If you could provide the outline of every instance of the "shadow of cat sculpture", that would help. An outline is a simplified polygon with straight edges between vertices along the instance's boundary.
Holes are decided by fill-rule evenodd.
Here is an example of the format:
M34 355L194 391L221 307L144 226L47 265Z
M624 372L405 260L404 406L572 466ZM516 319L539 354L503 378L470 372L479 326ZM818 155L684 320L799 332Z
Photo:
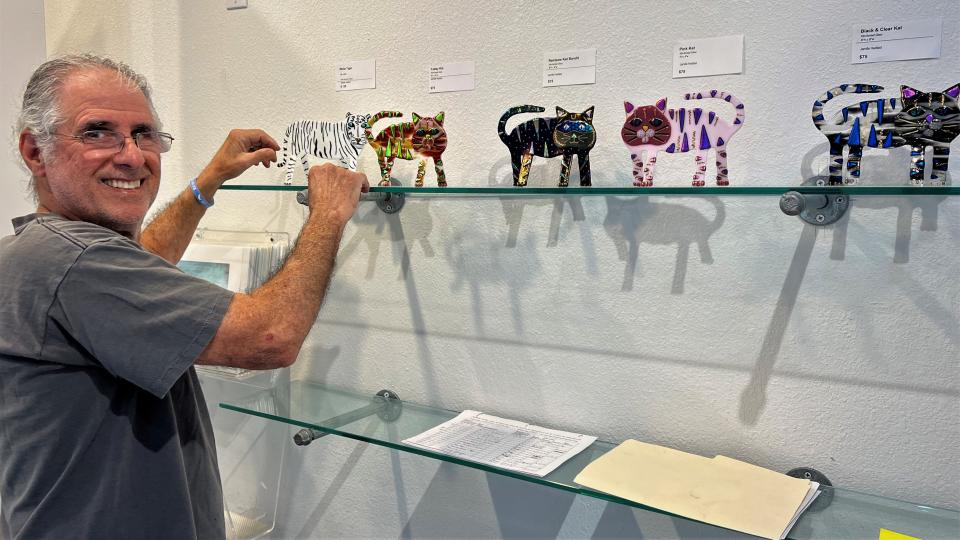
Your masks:
M632 290L641 243L656 244L677 244L677 254L671 293L678 294L683 292L690 245L697 244L701 263L712 264L713 260L708 238L721 227L725 219L725 206L717 197L703 198L715 207L715 216L711 221L694 208L674 203L651 203L648 196L627 199L615 197L606 197L607 215L603 224L604 230L616 246L620 260L626 261L622 291Z

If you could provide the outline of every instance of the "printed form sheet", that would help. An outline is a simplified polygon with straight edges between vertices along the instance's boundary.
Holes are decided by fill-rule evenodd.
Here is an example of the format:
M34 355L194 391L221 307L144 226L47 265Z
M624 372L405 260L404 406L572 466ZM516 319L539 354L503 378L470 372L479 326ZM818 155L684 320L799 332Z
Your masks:
M481 413L477 411L465 411L456 417L423 433L402 441L406 444L468 460L541 477L548 474L564 462L583 450L595 441L596 437L549 429Z

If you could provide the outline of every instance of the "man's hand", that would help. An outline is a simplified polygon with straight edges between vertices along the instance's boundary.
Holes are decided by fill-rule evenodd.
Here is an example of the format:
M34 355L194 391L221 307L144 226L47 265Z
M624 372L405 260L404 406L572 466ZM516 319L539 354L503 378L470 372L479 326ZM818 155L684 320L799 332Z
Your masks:
M315 215L325 221L332 222L342 228L354 213L357 207L361 192L369 192L369 182L363 173L354 172L329 163L311 167L308 174L309 192L309 204L311 216Z
M217 152L200 175L198 182L202 187L215 191L227 180L237 177L247 169L258 164L269 167L270 162L277 162L277 152L280 148L276 141L265 132L259 129L233 129L229 134Z

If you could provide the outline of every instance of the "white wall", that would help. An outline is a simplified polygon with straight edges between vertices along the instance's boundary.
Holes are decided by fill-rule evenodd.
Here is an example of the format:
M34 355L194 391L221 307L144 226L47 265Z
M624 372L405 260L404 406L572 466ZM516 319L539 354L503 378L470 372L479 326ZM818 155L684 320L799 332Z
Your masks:
M782 471L802 464L820 469L843 487L959 509L960 415L958 393L960 201L958 197L859 198L841 225L816 231L780 213L775 197L669 198L587 198L565 200L411 199L397 219L365 203L347 232L330 296L293 375L371 393L388 386L406 399L456 409L471 408L617 440L632 437L707 455L724 454ZM826 167L826 142L809 121L811 101L836 83L882 83L894 97L901 82L939 91L960 80L960 17L954 1L622 3L618 2L410 3L250 2L250 9L227 13L222 2L111 3L46 1L47 42L50 53L88 50L118 56L144 72L155 87L158 110L177 140L166 160L161 198L171 199L202 166L231 127L260 126L279 137L289 121L395 108L429 115L446 110L450 147L444 156L451 186L478 186L508 182L508 154L495 135L496 120L507 107L526 103L580 109L595 105L599 143L593 153L595 186L628 185L630 162L618 135L624 98L648 104L665 95L676 103L686 91L717 88L732 92L746 102L746 124L729 145L731 178L735 185L792 185ZM292 452L279 536L396 537L712 535L716 532L349 441L328 440ZM910 19L940 12L944 19L943 55L936 60L850 65L849 24L885 15ZM203 225L216 228L297 230L304 214L290 194L220 192ZM685 80L670 79L672 45L677 38L745 34L746 68L742 75ZM584 47L598 48L597 85L547 89L540 86L542 52ZM429 95L425 91L428 63L474 59L479 74L475 92ZM334 93L332 68L338 60L378 60L377 90ZM900 181L907 176L908 153L870 151L864 161L865 182ZM684 184L692 172L691 156L663 156L658 175L661 185ZM559 172L557 160L537 160L532 184L552 186ZM243 182L280 182L280 172L250 171ZM366 149L361 167L376 178L373 153ZM411 179L416 166L400 162L396 176Z
M2 197L0 197L0 236L12 233L11 218L29 213L36 208L26 188L27 176L19 164L13 130L26 82L34 68L45 59L44 3L31 1L0 0L0 122L4 152L0 156L0 176L3 180Z

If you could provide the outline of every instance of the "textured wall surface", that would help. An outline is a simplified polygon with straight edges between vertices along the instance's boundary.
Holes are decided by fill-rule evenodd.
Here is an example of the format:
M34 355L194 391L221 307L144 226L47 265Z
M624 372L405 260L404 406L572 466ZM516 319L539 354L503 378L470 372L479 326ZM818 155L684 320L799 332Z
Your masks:
M841 224L816 230L780 213L775 197L722 197L596 197L532 200L411 198L399 216L389 217L365 203L347 230L330 295L292 375L368 393L389 386L406 399L456 409L470 408L616 440L635 438L710 456L723 454L782 471L801 465L818 468L845 488L960 509L960 353L960 251L960 197L858 198ZM960 17L954 1L838 2L499 2L355 3L250 1L249 9L227 12L221 2L71 2L46 1L48 52L93 51L121 57L149 76L165 126L178 140L166 157L161 200L170 199L201 169L231 127L258 126L280 137L288 122L300 118L339 119L346 113L393 109L430 115L445 110L450 146L444 157L451 186L509 184L509 161L494 126L506 107L528 103L579 111L595 104L599 142L592 155L595 186L629 185L630 161L619 137L623 99L646 104L666 95L675 106L686 91L719 88L746 102L746 125L728 146L733 185L793 185L827 167L826 141L811 124L812 100L839 82L883 84L892 98L902 82L937 91L960 81ZM721 532L348 441L326 440L290 453L277 535L293 537L680 536L716 536ZM885 14L907 21L937 11L943 14L942 56L935 60L850 65L850 24ZM289 194L221 192L203 227L250 230L298 230L304 211ZM745 73L699 79L671 80L672 47L677 39L745 34ZM541 88L542 52L597 47L597 85ZM478 89L466 93L427 94L426 67L433 62L475 60ZM909 151L868 151L862 166L865 182L900 182L907 176ZM376 90L333 92L335 63L368 58L379 63ZM692 155L671 155L659 160L658 185L686 185L693 170ZM531 185L554 185L560 168L557 160L535 159ZM280 183L281 171L259 169L238 180ZM372 179L378 175L372 152L366 148L360 166ZM395 175L410 181L416 165L401 161ZM714 110L733 116L722 102Z
M44 21L44 5L39 2L18 2L14 0L0 0L0 123L0 140L4 150L0 154L0 178L4 179L0 204L0 236L12 233L11 219L33 211L36 207L27 191L27 178L20 164L17 139L13 130L27 80L35 67L45 59Z

